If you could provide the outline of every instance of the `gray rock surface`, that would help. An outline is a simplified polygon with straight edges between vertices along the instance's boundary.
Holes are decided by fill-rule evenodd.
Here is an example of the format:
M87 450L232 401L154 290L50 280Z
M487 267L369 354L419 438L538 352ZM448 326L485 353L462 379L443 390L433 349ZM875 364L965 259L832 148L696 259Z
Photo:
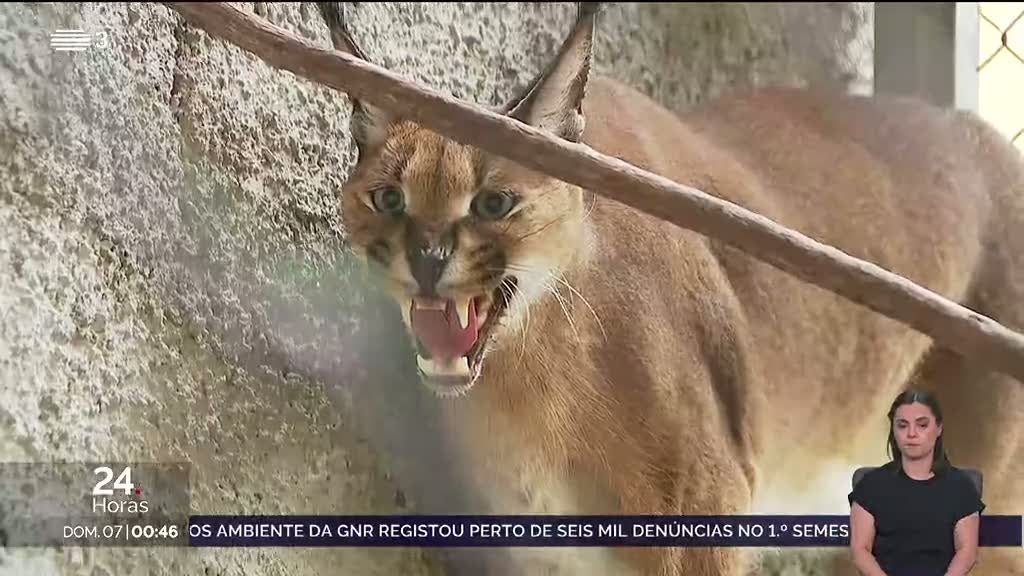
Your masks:
M388 332L381 320L391 320L350 270L335 196L354 157L347 130L348 106L345 96L266 66L255 57L185 25L161 4L0 4L0 461L191 461L193 510L198 513L332 514L401 512L414 505L393 479L391 453L369 442L357 416L383 422L402 413L404 401L356 394L370 367L390 367L390 385L400 388L410 367L374 351L374 338ZM642 89L674 110L747 85L838 82L854 91L870 85L871 13L866 4L668 4L610 5L597 46L597 69ZM534 73L557 46L572 20L572 3L358 4L350 9L353 31L373 60L426 84L482 104L497 104ZM415 575L433 573L430 551L379 549L204 549L0 549L0 574ZM238 4L327 47L327 30L312 3ZM107 33L106 41L83 52L54 52L47 35L60 27ZM397 445L402 439L394 434L381 443Z

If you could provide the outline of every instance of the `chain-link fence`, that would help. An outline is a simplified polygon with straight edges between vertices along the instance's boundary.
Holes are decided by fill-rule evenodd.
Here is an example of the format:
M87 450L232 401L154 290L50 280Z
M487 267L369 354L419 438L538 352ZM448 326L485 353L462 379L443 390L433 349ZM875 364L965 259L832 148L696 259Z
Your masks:
M1019 148L1024 152L1024 2L979 2L978 6L979 16L979 60L978 71L980 113L1001 131Z

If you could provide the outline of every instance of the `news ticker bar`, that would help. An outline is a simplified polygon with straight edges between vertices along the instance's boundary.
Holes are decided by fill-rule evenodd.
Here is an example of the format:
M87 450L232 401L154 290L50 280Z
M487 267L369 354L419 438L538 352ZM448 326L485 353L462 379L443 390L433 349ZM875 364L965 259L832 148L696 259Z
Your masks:
M188 545L196 547L324 546L343 547L723 547L828 547L847 546L849 542L849 517L840 515L626 516L555 516L551 515L481 516L241 516L203 515L190 517L188 528ZM982 516L978 544L987 547L1022 547L1022 516Z
M0 516L0 539L9 547L55 546L63 547L530 547L846 547L850 541L848 515L633 516L556 516L552 515L472 516L405 515L343 516L280 515L276 516L194 515L186 518L150 514L143 516L96 516L37 519L19 522L16 530ZM983 547L1022 547L1022 516L991 516L982 516L978 544Z

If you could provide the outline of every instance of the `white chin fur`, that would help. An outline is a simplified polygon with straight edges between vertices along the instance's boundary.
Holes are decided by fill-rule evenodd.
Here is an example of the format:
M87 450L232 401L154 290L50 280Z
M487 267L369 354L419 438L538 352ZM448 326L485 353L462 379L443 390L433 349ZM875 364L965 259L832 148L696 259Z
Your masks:
M475 383L475 379L463 384L454 385L446 383L438 383L424 378L424 385L434 394L438 397L447 399L452 398L458 398L466 395Z

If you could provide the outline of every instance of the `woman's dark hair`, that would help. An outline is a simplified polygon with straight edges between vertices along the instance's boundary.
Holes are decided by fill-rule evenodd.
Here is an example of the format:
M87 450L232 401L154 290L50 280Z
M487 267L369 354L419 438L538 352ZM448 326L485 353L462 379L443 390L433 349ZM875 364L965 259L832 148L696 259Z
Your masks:
M888 466L892 470L903 472L901 460L901 454L893 430L894 419L897 409L901 406L917 402L929 407L936 421L936 425L941 425L943 421L942 410L936 397L927 391L917 388L910 388L900 393L894 400L888 413L889 428L888 441L888 451L891 461ZM936 440L933 453L932 472L937 475L950 468L951 464L944 448L943 437L940 433Z

